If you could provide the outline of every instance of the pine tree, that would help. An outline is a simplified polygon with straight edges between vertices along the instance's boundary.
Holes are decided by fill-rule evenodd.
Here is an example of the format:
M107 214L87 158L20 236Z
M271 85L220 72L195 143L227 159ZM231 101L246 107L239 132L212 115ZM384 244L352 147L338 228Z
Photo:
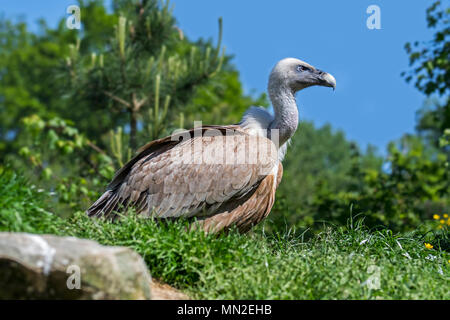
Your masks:
M198 85L208 83L220 69L223 61L224 53L221 49L222 23L219 18L219 36L217 46L193 44L186 40L181 30L176 27L169 1L159 3L155 0L122 0L113 2L114 11L120 13L114 36L111 41L97 52L86 54L80 54L80 42L71 46L70 54L65 61L70 77L70 82L73 96L89 104L101 104L106 106L106 112L128 113L128 123L124 130L129 133L129 147L134 151L138 145L139 133L146 129L146 140L156 138L167 131L176 121L183 109L191 99Z

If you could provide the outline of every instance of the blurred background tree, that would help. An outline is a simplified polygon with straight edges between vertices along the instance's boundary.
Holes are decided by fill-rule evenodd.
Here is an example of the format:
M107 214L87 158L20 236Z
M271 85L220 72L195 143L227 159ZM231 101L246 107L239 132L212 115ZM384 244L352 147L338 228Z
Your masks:
M61 21L56 30L50 30L43 19L39 23L39 30L37 34L28 31L26 24L22 22L14 23L7 20L0 20L0 71L1 76L0 95L0 161L4 161L5 157L17 150L21 130L20 121L21 117L34 113L41 114L53 114L56 110L61 109L62 99L57 93L60 82L55 80L54 73L49 71L58 68L63 58L67 53L67 44L75 40L75 34L67 30Z
M95 52L79 54L80 44L71 46L71 53L66 62L70 78L68 91L72 93L70 101L77 105L98 106L98 112L107 115L115 113L127 121L125 128L129 135L129 147L134 151L138 145L145 143L144 139L138 139L139 131L145 132L145 139L150 140L155 139L168 132L176 121L187 102L191 100L197 86L204 84L220 71L223 60L220 46L221 38L221 23L219 33L219 42L216 49L207 43L203 46L191 43L184 39L183 33L176 26L168 2L160 5L155 1L114 1L114 9L119 15L118 21L114 28L114 36Z
M405 48L409 56L409 61L412 71L403 73L407 82L413 81L416 88L425 94L429 98L422 108L418 111L417 128L418 133L437 146L439 139L443 134L446 128L450 128L450 101L449 97L450 89L450 44L449 40L450 34L450 8L442 4L441 1L436 1L427 9L426 16L428 27L432 29L436 30L432 40L427 42L422 42L406 43Z

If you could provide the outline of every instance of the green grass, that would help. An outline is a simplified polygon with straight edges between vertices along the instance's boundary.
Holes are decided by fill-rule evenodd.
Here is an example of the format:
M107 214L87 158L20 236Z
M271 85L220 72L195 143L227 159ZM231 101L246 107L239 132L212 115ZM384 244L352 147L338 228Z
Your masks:
M47 193L33 185L30 186L24 178L11 170L0 167L0 231L5 231L39 233L57 233L60 225L64 222L46 209L50 205L46 202L50 198Z
M328 228L306 240L285 232L273 235L265 235L261 227L252 234L242 235L232 232L228 235L206 235L201 232L186 232L184 222L160 224L131 215L116 223L88 219L81 211L69 219L64 220L42 209L45 200L37 191L26 186L22 180L13 174L5 178L5 174L0 174L0 181L7 191L0 194L0 231L10 230L75 236L96 240L103 244L126 246L133 248L143 256L153 276L179 288L194 298L207 299L449 299L450 257L444 249L446 233L411 234L394 234L389 230L367 230L360 221L349 226ZM365 284L374 269L380 271L380 289L371 289ZM426 249L423 242L432 242L434 249Z

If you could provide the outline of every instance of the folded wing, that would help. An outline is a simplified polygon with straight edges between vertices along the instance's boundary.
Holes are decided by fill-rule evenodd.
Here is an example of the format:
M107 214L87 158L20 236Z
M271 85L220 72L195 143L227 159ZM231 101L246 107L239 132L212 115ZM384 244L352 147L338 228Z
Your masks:
M191 217L203 218L212 216L229 203L233 203L244 198L257 189L262 180L278 168L278 155L274 144L266 138L247 134L236 126L211 126L184 132L178 135L153 141L142 148L136 157L120 169L106 191L86 212L91 216L106 216L115 217L115 212L125 211L129 207L133 207L140 214L162 218Z

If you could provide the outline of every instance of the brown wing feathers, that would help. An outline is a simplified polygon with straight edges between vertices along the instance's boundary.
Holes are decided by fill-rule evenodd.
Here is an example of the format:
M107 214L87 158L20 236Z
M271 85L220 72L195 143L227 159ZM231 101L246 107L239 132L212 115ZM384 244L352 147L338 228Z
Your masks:
M194 130L189 131L189 139L182 141L174 141L169 137L153 141L144 146L135 157L119 170L105 192L87 211L89 216L102 216L115 218L115 211L124 211L131 206L139 213L165 218L188 217L199 217L206 231L217 231L235 224L244 232L260 221L269 213L274 201L274 193L282 173L282 169L280 165L276 182L274 175L260 174L263 167L260 163L250 164L226 164L219 156L234 155L257 144L255 138L237 130L238 126L210 126L201 128L203 136L205 130L216 129L220 135L203 138L194 138ZM235 135L239 135L236 146L224 143L224 132L235 130ZM201 139L203 150L197 153L191 144L196 143L197 139ZM196 164L181 161L187 156L203 160ZM266 171L275 164L275 159L266 158ZM218 163L207 163L219 159Z
M235 199L227 203L226 206L219 208L219 213L207 218L196 221L198 226L208 232L216 232L222 230L226 230L235 225L241 233L247 232L255 225L262 221L269 214L274 202L276 189L275 182L275 177L272 175L267 175L248 195L248 196L241 199ZM282 170L282 165L280 163L277 175L277 180L281 180Z

